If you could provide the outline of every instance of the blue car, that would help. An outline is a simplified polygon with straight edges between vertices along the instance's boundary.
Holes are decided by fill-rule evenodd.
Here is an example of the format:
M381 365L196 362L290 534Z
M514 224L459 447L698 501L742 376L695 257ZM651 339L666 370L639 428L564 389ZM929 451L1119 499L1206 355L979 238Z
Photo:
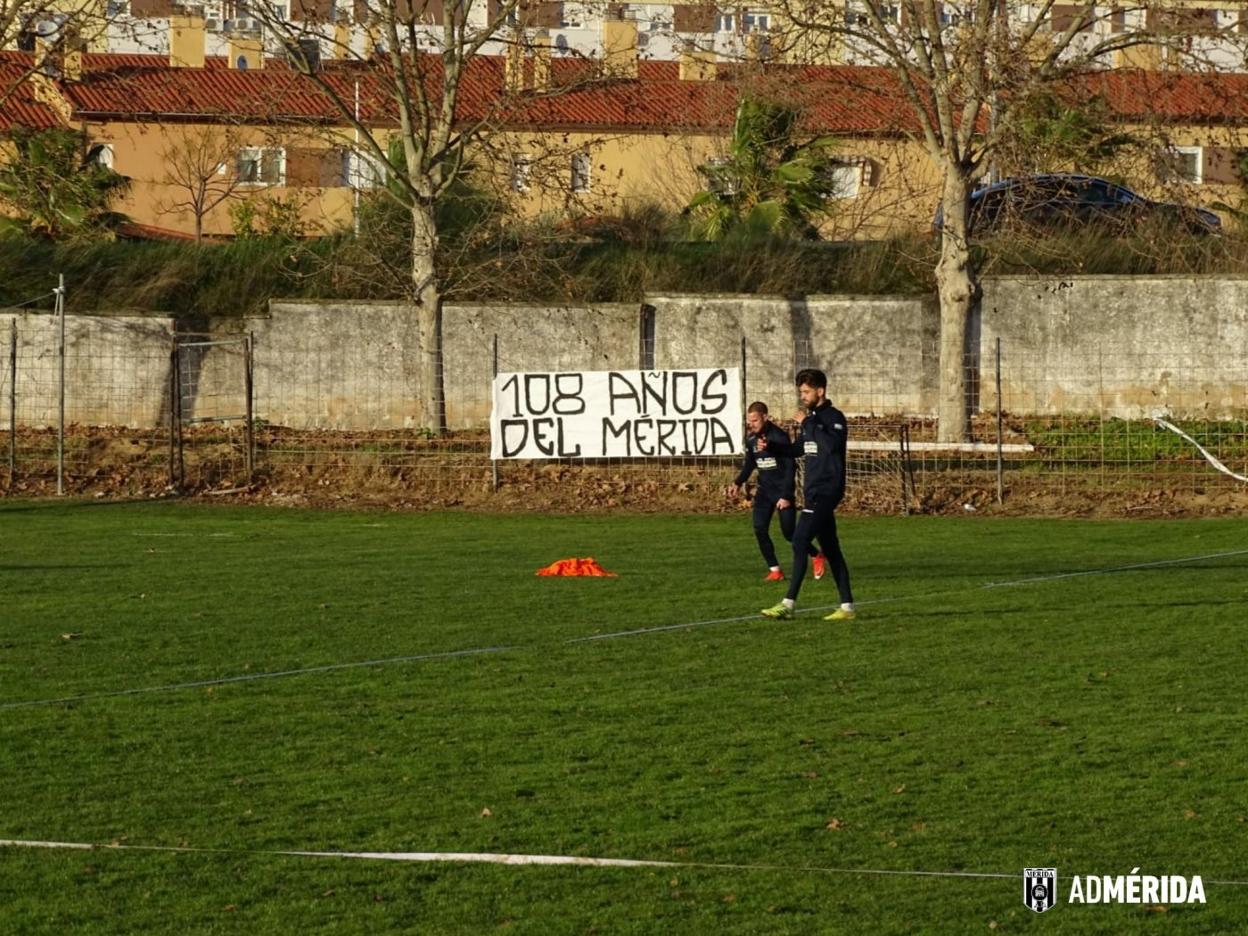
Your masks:
M973 233L986 234L1007 228L1055 231L1093 225L1111 234L1121 235L1131 233L1140 223L1150 220L1173 224L1195 234L1217 234L1221 227L1221 219L1214 212L1199 208L1151 200L1121 185L1101 178L1076 174L1045 174L1003 180L976 190L970 195L970 228ZM938 208L934 221L934 229L941 230L943 213Z

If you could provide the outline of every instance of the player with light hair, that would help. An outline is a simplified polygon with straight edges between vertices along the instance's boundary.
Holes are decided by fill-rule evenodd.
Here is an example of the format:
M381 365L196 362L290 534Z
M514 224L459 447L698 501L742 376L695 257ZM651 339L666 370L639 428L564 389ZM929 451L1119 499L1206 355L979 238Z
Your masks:
M760 400L749 404L746 420L748 432L743 462L737 476L727 490L730 499L739 496L750 476L757 470L757 484L753 499L753 527L760 550L769 568L765 581L783 581L784 577L769 530L773 515L778 513L781 531L786 541L792 542L796 524L795 488L796 478L796 462L793 456L759 448L759 440L764 438L775 447L792 443L787 433L768 418L768 406ZM826 563L823 556L813 545L809 549L816 579L823 578Z

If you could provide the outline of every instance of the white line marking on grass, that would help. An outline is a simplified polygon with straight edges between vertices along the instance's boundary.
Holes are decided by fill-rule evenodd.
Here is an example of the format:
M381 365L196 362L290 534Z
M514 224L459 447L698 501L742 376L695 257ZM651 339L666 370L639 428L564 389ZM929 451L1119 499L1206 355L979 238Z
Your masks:
M198 533L158 532L132 532L132 535L138 537L168 537L219 538L236 537L237 533L222 532L202 534Z
M46 849L140 851L187 853L278 856L429 863L482 863L512 865L565 866L637 868L671 868L748 871L811 872L815 873L966 878L1018 878L1018 874L972 872L865 869L828 867L669 861L571 856L493 853L426 852L344 852L297 850L252 850L174 846L73 843L65 842L0 839L0 847L22 847Z
M1107 569L1079 571L1039 576L1009 582L991 583L980 586L982 588L1009 587L1072 578L1170 566L1202 561L1240 556L1248 554L1248 549L1239 550L1168 560L1163 560L1113 567Z
M1090 570L1067 572L963 587L954 589L856 602L859 607L926 599L988 589L1024 586L1072 578L1107 574L1185 564L1206 560L1248 555L1248 549ZM761 620L758 614L748 615L620 631L569 639L564 643L571 644L688 629L708 625L736 623ZM834 605L823 605L795 609L795 614L809 614L839 607L839 603Z
M564 644L573 644L624 637L688 629L708 625L734 623L759 620L758 613L749 615L660 626L585 636L565 640Z
M11 709L213 686L350 669L510 652L515 650L534 649L543 645L528 647L500 646L324 665L316 667L250 674L216 679L47 699L0 703L0 711ZM1066 579L1179 565L1202 561L1248 555L1248 549L1231 551L1099 569L1059 573L964 587L942 591L868 600L858 603L864 606L928 599L973 591L1038 584ZM683 630L712 625L761 621L759 614L746 615L627 630L567 639L561 642L565 645ZM840 605L824 605L796 610L796 614L817 613Z
M606 859L581 855L510 855L497 852L462 851L305 851L278 849L255 850L241 849L212 849L182 845L95 845L90 842L36 841L21 839L0 839L0 846L15 849L68 849L74 851L163 851L186 855L243 855L301 857L321 857L362 861L406 861L418 863L508 865L567 865L581 867L683 867L687 869L714 871L779 871L783 874L871 875L883 877L980 877L984 879L1015 880L1021 872L981 871L921 871L886 869L871 867L828 867L817 865L745 865L711 861L657 861L642 859ZM1238 887L1248 886L1248 881L1212 881L1208 883Z
M979 590L1024 586L1061 580L1188 564L1201 561L1248 555L1248 549L1216 553L1091 570L1057 573L1020 579L989 583L957 589L888 598L874 599L857 603L863 605L873 605L939 597ZM806 610L821 610L825 607L840 607L834 605Z
M0 710L34 706L77 702L98 699L214 686L307 674L321 673L356 668L377 667L389 664L418 662L507 652L517 648L500 646L451 651L437 653L342 663L290 670L265 672L175 684L87 694L59 698L6 703L0 704Z

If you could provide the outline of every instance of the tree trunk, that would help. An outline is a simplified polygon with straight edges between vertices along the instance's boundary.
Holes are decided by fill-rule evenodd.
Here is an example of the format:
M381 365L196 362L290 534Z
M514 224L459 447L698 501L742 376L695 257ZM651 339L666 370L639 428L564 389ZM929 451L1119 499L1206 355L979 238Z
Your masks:
M938 440L944 442L970 441L969 396L971 367L974 363L969 353L971 316L977 285L968 242L969 201L970 181L956 167L947 167L942 198L942 229L940 235L940 257L935 271L940 310L940 379L938 421Z
M422 427L438 435L446 433L445 404L442 359L442 299L436 275L436 252L438 237L433 205L414 198L411 210L413 223L412 264L413 294L416 306L420 347L420 384L423 390L420 410Z

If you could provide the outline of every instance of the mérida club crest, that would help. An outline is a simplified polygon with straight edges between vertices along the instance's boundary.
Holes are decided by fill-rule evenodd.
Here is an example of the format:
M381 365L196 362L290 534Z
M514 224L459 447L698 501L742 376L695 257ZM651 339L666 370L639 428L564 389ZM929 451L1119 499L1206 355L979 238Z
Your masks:
M1056 898L1057 874L1056 868L1025 868L1023 874L1023 902L1032 910L1039 913L1046 911L1054 906Z

